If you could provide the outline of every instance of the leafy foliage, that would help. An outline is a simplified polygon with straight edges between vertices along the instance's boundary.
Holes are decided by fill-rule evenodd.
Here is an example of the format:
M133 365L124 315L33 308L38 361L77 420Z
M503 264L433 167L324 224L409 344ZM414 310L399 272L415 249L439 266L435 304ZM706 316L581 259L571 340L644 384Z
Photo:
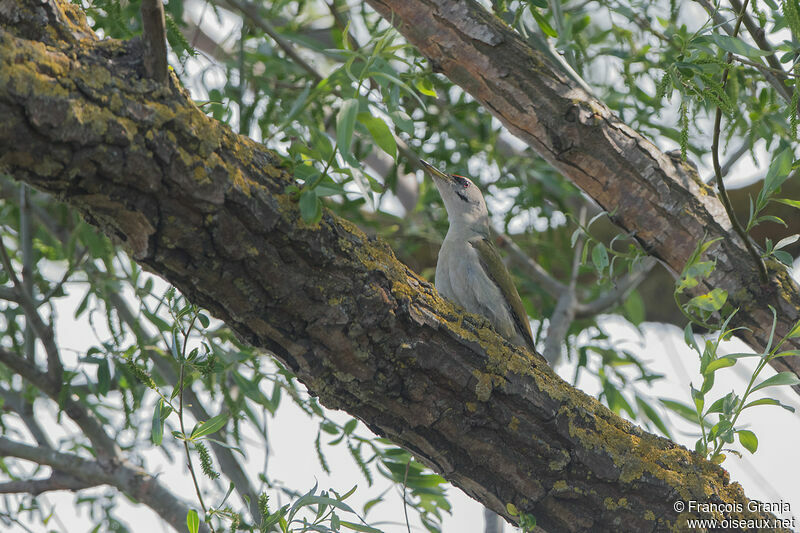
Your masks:
M442 76L386 22L361 3L311 0L252 3L244 14L228 3L168 1L165 6L172 68L208 115L277 149L298 181L291 191L306 224L319 223L325 206L387 240L405 263L430 279L447 221L436 189L415 175L418 155L476 179L486 194L496 227L563 287L572 286L579 301L592 303L615 291L641 265L643 254L634 235L619 234L602 214L583 222L584 195L539 157L517 144L479 103ZM25 440L37 430L28 413L45 408L61 423L65 398L76 397L133 464L146 465L149 451L169 461L199 465L204 477L190 469L196 491L185 525L190 532L205 528L258 531L376 531L367 521L370 511L386 499L385 493L373 495L360 514L345 501L354 493L286 486L262 472L234 484L230 464L241 458L246 433L268 448L268 420L290 401L317 423L316 458L324 472L332 471L326 454L333 447L344 448L370 488L380 479L391 482L428 531L437 531L450 507L443 478L427 470L408 453L363 431L355 419L339 421L302 390L291 373L268 354L243 344L225 327L143 270L77 215L43 194L26 191L4 176L0 180L0 237L38 310L51 323L69 312L92 331L91 347L74 352L59 345L63 382L55 399L38 383L20 380L10 369L0 365L0 398L9 409L0 412L3 433ZM785 194L796 172L800 16L795 2L766 0L750 7L761 28L778 44L766 51L753 35L728 31L738 15L723 6L709 14L690 1L491 1L491 9L524 39L605 101L627 124L687 158L703 159L710 150L708 126L717 107L723 113L722 136L736 158L747 156L756 164L769 161L761 189L742 218L750 234L770 227L761 256L791 265L798 238L770 230L792 222L775 214L775 207L800 208L800 201ZM712 398L715 372L736 364L740 354L718 356L719 343L734 332L726 327L733 313L722 290L700 290L716 263L704 255L715 243L703 242L684 269L673 293L682 318L716 335L701 345L688 325L686 341L699 354L702 385L692 391L691 404L650 399L649 385L660 378L634 352L617 346L596 314L575 316L566 329L563 354L578 375L593 377L608 408L669 436L671 432L665 409L695 423L702 433L695 449L719 462L735 439L751 453L759 446L755 432L735 426L743 409L780 403L768 397L749 400L753 393L797 379L784 373L758 382L759 374L771 359L798 355L782 348L785 338L765 350L745 392ZM34 349L34 334L9 272L0 270L0 347L46 368L45 355ZM139 1L92 0L80 2L100 35L127 40L140 34ZM516 268L517 283L541 346L560 296ZM126 530L115 516L115 493L82 491L75 505L89 510L98 530ZM619 314L636 327L647 318L652 302L634 284L599 312ZM48 523L51 514L42 501L20 494L0 504L0 520ZM59 447L89 458L97 452L85 434L67 431L58 434ZM7 458L0 465L8 479L33 479L38 475ZM508 504L523 530L535 527L536 519ZM271 511L268 496L291 501ZM244 505L230 501L233 490L243 497Z

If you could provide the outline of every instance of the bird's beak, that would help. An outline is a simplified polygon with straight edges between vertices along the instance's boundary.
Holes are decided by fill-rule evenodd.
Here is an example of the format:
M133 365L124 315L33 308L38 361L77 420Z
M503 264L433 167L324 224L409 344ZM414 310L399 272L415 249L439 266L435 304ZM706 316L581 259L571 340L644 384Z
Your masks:
M438 169L424 160L420 159L420 162L425 170L430 174L433 178L442 180L446 182L450 182L453 181L450 175L443 172Z

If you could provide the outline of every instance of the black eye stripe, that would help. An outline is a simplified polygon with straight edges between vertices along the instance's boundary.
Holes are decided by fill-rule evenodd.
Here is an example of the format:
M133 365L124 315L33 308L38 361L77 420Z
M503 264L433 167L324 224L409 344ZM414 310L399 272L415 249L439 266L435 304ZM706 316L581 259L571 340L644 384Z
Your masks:
M460 197L460 199L466 202L469 202L469 199L460 191L456 190L456 194Z
M452 176L456 182L460 185L465 188L469 187L470 182L465 178L463 176L457 175L452 175Z

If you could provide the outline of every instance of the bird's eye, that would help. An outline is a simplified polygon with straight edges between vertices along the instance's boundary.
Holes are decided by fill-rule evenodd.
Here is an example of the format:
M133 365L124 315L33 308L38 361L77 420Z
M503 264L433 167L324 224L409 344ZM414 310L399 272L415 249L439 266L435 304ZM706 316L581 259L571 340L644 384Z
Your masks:
M453 176L457 181L458 183L462 185L463 188L468 188L470 184L469 180L468 180L462 176L458 175L453 175Z

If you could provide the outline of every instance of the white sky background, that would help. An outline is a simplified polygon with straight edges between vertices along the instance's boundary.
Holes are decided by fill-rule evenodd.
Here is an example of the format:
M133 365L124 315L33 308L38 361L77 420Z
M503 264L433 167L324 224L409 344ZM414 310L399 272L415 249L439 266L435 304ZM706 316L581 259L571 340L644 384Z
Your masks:
M326 475L319 465L313 445L318 423L310 419L285 397L276 417L268 422L270 435L274 437L269 452L268 476L300 491L306 490L318 482L320 489L333 488L342 493L358 483L359 489L347 502L360 511L364 503L384 490L389 484L376 476L376 486L369 488L344 447L328 448L326 455L334 475ZM741 483L749 497L767 502L788 502L794 515L800 516L800 463L793 460L800 437L800 416L773 406L762 406L745 411L739 422L759 435L759 449L754 456L745 451L742 460L730 453L724 466L731 474L732 479ZM698 358L683 342L683 333L676 327L645 323L639 332L620 318L610 317L601 322L614 342L639 355L653 372L664 374L666 378L656 382L648 392L652 398L666 397L689 403L689 383L700 384ZM79 353L98 343L84 318L77 323L71 318L83 292L74 287L74 292L57 304L56 338L61 346ZM448 493L454 512L445 518L443 532L481 533L483 529L482 507L454 487ZM147 454L150 472L160 472L159 480L188 501L195 502L193 486L180 458L172 465L153 446ZM75 516L74 494L66 492L47 493L42 498L55 507L55 519L47 526L58 531L76 532L89 531L91 522L84 509ZM117 516L125 521L132 531L154 533L171 530L147 507L130 504L126 498L119 496ZM387 502L370 511L369 522L389 533L405 533L402 500L393 488L387 495ZM741 359L735 367L717 372L716 390L722 396L731 390L741 393L755 363L754 359ZM731 172L733 182L741 186L759 174L748 157ZM696 436L681 432L690 429L674 416L670 418L677 442L692 449ZM769 395L800 410L799 398L787 388L766 389ZM247 470L262 471L264 450L244 447L248 457ZM596 395L599 391L597 381L582 378L578 385L589 394ZM211 34L226 35L236 20L230 18L217 28L205 28ZM738 340L725 344L726 352L747 351ZM569 364L557 369L566 380L571 380L575 368ZM273 509L287 500L274 495L271 499ZM411 511L412 530L423 531ZM51 415L42 415L43 420L50 420L50 427L56 427ZM762 379L775 373L769 366L762 375ZM42 530L36 521L29 524L33 531ZM701 175L709 175L701 160ZM8 533L22 532L22 528L12 527ZM214 17L208 16L205 23L214 25ZM362 424L357 431L368 433ZM238 505L240 501L231 495L232 502ZM646 302L647 305L658 305L662 302ZM395 522L391 526L378 522Z

